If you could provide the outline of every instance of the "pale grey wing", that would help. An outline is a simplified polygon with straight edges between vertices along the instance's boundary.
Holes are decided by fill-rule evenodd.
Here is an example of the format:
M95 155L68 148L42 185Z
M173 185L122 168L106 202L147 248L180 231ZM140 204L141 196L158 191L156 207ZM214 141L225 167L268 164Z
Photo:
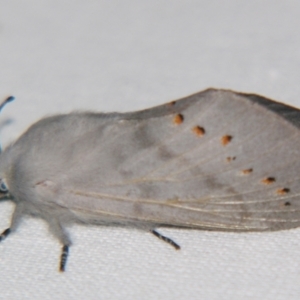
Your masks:
M121 220L125 222L147 222L164 225L194 227L223 230L276 230L300 226L300 163L299 159L300 141L298 123L300 111L255 95L247 95L221 90L208 90L175 102L140 112L120 115L112 121L108 121L100 133L96 130L84 135L77 141L67 166L61 166L60 174L48 179L60 188L59 197L47 197L59 205L67 207L80 217L89 216L101 219Z

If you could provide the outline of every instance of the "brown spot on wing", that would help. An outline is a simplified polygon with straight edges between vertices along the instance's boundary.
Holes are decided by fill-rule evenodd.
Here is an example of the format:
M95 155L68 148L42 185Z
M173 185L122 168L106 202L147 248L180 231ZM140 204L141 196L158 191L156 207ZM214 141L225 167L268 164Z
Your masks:
M277 180L273 177L269 177L262 179L261 183L262 182L264 184L268 185L273 183Z
M251 174L253 171L253 169L251 168L243 170L242 169L242 174L245 175Z
M184 119L183 115L182 114L178 114L174 116L173 121L174 124L179 125L183 123Z
M201 137L205 134L205 130L204 128L199 126L195 126L192 130L197 136Z
M288 188L283 188L279 189L275 192L280 195L284 195L290 192L290 189Z
M170 106L174 106L176 103L176 101L172 101L167 104Z
M228 145L232 140L233 137L229 135L226 135L222 137L221 140L221 144L224 146Z
M236 159L236 157L234 156L230 157L227 157L226 160L228 162L230 162Z

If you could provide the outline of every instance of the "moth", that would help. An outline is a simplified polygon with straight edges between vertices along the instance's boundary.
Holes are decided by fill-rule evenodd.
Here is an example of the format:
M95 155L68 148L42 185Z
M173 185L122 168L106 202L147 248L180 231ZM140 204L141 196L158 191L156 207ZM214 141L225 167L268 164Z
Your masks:
M107 113L77 112L46 117L34 124L15 142L7 147L0 155L0 192L15 203L15 207L10 226L1 235L1 241L16 229L25 215L42 218L48 225L50 231L62 245L59 270L65 270L71 240L67 228L74 223L133 227L153 234L179 250L179 245L156 229L165 226L196 229L231 231L268 231L294 228L300 226L300 159L300 110L253 94L246 94L227 90L209 89L182 99L142 111L125 113Z

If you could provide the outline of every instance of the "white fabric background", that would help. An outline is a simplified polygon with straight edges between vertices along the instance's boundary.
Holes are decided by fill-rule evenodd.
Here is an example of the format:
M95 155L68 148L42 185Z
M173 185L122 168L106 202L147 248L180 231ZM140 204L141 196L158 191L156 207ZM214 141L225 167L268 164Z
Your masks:
M0 2L0 99L12 94L18 97L16 101L8 105L0 116L0 120L12 119L12 123L1 128L1 139L4 145L16 139L31 123L45 115L81 109L104 111L131 111L156 105L194 93L208 87L228 88L246 92L255 92L280 101L300 106L300 34L300 2L295 0L192 0L110 1L82 0L12 0ZM149 234L127 229L75 226L71 229L74 245L71 250L66 273L61 275L57 270L61 247L50 234L42 221L27 218L18 231L0 244L0 299L296 299L300 298L300 229L282 232L243 234L161 229L182 246L182 251L176 251ZM9 223L12 205L6 202L0 206L0 228L5 229Z

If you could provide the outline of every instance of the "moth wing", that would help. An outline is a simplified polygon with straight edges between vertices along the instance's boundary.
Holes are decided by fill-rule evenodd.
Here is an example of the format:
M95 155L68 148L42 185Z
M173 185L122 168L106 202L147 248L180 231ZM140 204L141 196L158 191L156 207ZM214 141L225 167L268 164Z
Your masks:
M121 114L111 120L107 120L100 133L98 129L90 132L77 140L67 167L63 166L55 178L50 178L59 188L60 193L50 200L71 210L80 218L124 223L137 222L150 224L226 230L276 230L300 226L299 207L299 176L300 162L299 111L295 109L259 96L238 93L222 90L208 90L183 99L140 112Z

